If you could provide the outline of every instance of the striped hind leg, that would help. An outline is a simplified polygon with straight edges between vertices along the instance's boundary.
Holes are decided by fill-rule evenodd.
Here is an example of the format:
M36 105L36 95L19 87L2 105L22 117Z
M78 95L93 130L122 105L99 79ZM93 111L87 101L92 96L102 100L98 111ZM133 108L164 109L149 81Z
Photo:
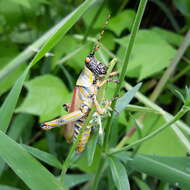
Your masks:
M81 112L83 111L77 110L79 111L75 111L68 114L57 119L41 124L41 128L47 130L52 129L52 128L64 125L78 120L82 118L83 116L84 118L85 113Z
M92 126L90 125L85 127L84 131L82 133L81 129L82 131L84 126L83 123L79 122L76 122L74 131L73 140L74 141L76 141L78 138L78 142L76 148L76 152L79 153L83 152L87 143L88 143L88 139L89 140L92 128Z

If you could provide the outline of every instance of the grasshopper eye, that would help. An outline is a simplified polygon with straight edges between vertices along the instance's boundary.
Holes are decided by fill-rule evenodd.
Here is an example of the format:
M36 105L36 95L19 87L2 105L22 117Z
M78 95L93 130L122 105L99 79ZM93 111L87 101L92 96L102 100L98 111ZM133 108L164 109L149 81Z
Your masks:
M91 61L89 57L86 57L85 62L88 63Z

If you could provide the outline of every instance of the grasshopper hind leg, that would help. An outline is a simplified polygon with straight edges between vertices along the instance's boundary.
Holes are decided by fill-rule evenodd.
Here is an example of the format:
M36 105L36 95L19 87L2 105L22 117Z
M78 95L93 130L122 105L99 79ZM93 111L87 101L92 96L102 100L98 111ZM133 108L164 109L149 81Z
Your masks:
M82 118L82 116L83 118L85 114L79 110L74 112L68 113L68 114L61 117L57 119L43 123L42 125L41 123L41 128L45 130L49 130L56 127L65 125L69 123L74 122Z
M74 133L73 138L73 142L77 140L78 138L78 143L76 147L76 152L79 153L83 152L88 141L91 133L92 127L93 126L87 126L84 130L80 137L79 136L81 132L83 126L81 125L77 122L75 125Z

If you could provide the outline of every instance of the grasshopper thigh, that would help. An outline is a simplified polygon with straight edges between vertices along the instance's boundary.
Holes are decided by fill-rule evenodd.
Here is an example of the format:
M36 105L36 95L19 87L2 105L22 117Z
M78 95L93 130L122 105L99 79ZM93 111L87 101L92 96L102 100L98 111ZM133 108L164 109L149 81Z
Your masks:
M52 129L52 128L64 125L78 120L84 116L85 114L83 113L79 110L72 112L57 119L43 123L41 124L41 128L45 129L46 130Z

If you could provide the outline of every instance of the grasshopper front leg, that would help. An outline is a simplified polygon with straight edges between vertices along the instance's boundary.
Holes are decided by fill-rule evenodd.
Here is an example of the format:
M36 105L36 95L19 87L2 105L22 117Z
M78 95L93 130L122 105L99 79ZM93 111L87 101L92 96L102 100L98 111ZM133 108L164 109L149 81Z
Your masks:
M96 98L96 97L97 96L93 97L93 101L96 108L97 113L101 115L105 114L109 108L111 104L111 101L107 101L104 107L105 108L101 108L101 107Z
M107 83L110 82L118 83L120 81L116 80L113 80L113 77L117 76L120 74L117 72L113 72L109 74L109 78L105 80L101 81L97 84L97 87L100 88Z

